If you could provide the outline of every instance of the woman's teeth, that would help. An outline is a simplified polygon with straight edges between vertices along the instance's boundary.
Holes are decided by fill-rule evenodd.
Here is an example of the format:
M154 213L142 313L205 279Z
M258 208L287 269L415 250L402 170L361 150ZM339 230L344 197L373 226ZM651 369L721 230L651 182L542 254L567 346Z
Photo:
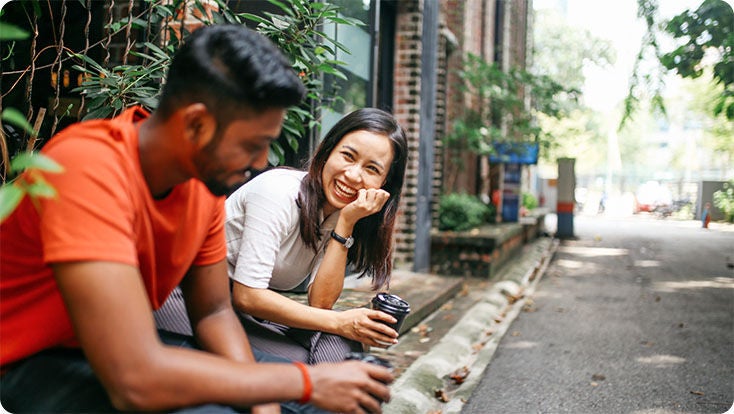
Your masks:
M336 182L335 187L340 196L347 198L351 198L355 196L357 192L349 188L342 185L338 182Z

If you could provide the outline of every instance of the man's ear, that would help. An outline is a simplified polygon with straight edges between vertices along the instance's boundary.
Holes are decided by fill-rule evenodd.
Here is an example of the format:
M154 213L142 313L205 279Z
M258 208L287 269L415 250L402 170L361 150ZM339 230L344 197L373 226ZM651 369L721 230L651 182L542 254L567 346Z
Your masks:
M217 122L213 115L203 103L195 103L187 106L183 109L182 119L184 123L184 131L186 138L190 144L194 145L198 149L204 148L214 137L217 126Z

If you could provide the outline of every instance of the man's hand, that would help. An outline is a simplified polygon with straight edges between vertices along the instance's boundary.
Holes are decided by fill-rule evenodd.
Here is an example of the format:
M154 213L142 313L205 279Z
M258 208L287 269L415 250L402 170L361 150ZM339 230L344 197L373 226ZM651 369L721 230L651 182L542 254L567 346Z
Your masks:
M311 403L316 406L331 411L352 414L381 413L381 403L389 401L390 393L388 386L394 379L393 374L385 367L359 361L347 361L339 364L320 364L309 367L313 388Z

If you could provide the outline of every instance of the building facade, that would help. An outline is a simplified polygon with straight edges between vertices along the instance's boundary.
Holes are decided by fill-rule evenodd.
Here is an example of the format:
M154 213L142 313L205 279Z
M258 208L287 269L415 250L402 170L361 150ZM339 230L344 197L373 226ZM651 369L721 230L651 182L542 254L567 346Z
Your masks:
M339 104L324 108L319 104L313 105L323 123L321 131L313 131L290 161L293 165L308 157L323 133L343 115L358 107L375 106L393 113L407 132L410 154L395 240L395 267L423 271L429 271L430 234L435 222L437 201L442 193L463 192L487 196L496 175L486 159L467 152L448 156L441 140L452 129L452 121L478 102L461 89L457 73L469 52L504 68L526 66L529 55L532 0L331 0L346 16L362 21L362 26L325 25L322 30L348 47L349 53L337 51L336 59L343 62L341 68L347 79L325 75L323 98L340 97ZM44 13L30 18L16 1L4 7L5 21L20 21L36 34L16 49L11 61L3 60L2 105L20 105L30 121L48 136L64 126L81 118L85 110L85 101L73 89L81 84L83 78L66 56L68 50L88 55L110 67L127 64L135 40L154 27L145 9L156 3L126 0L89 1L62 0L49 2L50 15ZM219 9L216 0L200 0L190 3L182 23L189 31L202 24L201 18ZM265 12L277 13L278 9L266 0L231 0L222 2L234 11L261 14ZM3 134L11 153L24 145L13 128L3 124ZM134 16L136 23L112 36L111 28L128 21L127 16ZM449 162L459 173L448 182L444 173ZM173 0L159 3L172 4Z

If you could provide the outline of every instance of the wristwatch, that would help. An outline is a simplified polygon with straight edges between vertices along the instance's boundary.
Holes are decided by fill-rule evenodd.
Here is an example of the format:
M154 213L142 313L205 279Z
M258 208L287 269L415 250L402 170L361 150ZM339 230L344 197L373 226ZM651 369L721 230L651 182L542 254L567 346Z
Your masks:
M353 237L349 236L350 237L345 238L339 235L333 230L332 229L331 236L332 238L343 245L344 245L344 247L348 249L354 244L354 240Z

